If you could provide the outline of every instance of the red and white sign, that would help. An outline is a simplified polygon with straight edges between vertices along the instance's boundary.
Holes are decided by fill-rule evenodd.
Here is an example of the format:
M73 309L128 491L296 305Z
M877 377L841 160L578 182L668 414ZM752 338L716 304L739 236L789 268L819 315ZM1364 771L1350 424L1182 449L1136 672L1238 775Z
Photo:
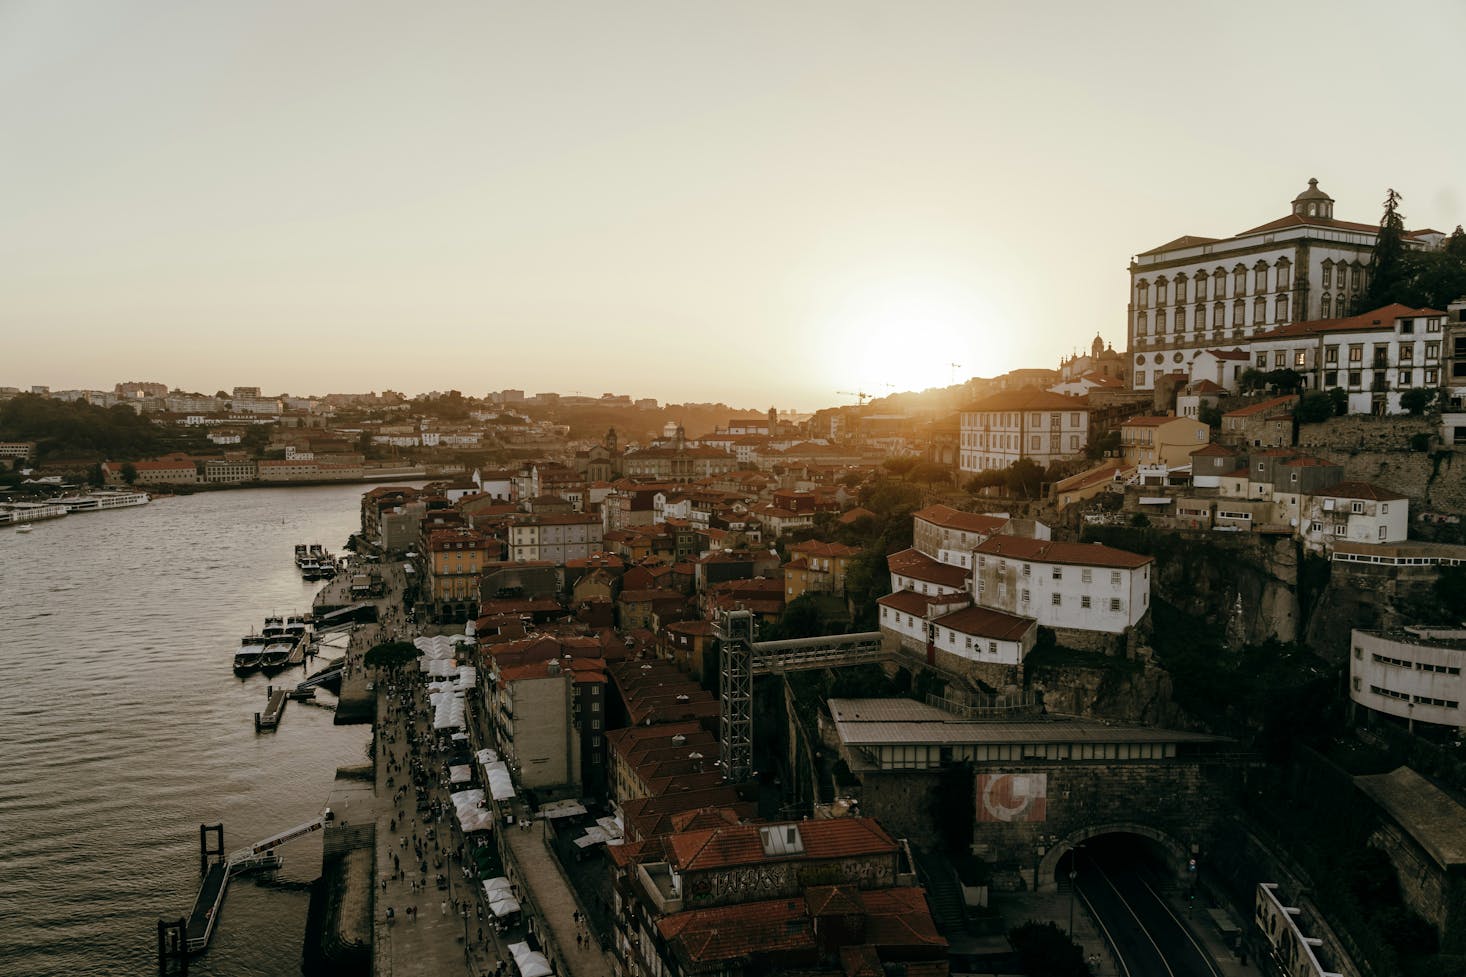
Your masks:
M1046 817L1046 801L1047 775L1042 773L981 775L977 776L977 821L982 822L1044 822Z

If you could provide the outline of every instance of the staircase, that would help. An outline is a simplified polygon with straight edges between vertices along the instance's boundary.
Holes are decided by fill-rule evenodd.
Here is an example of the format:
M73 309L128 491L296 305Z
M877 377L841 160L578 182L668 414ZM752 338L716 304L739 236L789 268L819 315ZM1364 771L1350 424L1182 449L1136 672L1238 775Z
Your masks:
M967 932L968 924L960 886L954 872L940 854L922 849L916 849L913 853L934 921L939 932L947 936Z

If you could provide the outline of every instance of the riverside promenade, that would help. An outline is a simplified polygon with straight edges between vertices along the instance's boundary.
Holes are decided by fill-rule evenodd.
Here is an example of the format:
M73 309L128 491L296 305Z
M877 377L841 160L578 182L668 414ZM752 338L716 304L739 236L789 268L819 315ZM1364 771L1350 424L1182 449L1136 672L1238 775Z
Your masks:
M361 663L366 651L377 644L442 631L460 632L462 628L423 628L408 620L401 605L405 580L400 562L380 565L385 593L377 601L379 621L354 630L346 654L343 693L372 699L375 781L371 803L377 838L372 885L374 977L439 977L461 973L473 977L517 973L505 940L492 923L469 846L453 816L449 785L439 775L441 766L423 677L412 667L395 676L369 672ZM530 816L528 829L500 826L497 840L508 876L518 887L526 924L561 977L610 977L610 960L575 921L580 905L558 861L545 843L544 823ZM494 746L490 732L474 721L482 711L469 706L469 733L475 746ZM338 592L327 594L322 603L348 603L343 579ZM352 797L352 817L365 819L364 799ZM516 822L529 814L520 803L516 808ZM447 887L438 889L437 876L443 875Z

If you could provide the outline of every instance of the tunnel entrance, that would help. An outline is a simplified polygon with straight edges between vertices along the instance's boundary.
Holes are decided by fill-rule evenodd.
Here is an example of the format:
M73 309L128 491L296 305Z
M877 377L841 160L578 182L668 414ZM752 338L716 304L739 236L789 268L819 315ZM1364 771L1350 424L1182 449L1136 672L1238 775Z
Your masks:
M1093 827L1057 842L1043 857L1039 866L1038 883L1040 890L1051 892L1070 881L1071 872L1083 871L1086 862L1113 868L1128 867L1141 870L1158 879L1182 882L1191 874L1189 863L1193 856L1190 848L1160 831L1136 824L1113 824Z

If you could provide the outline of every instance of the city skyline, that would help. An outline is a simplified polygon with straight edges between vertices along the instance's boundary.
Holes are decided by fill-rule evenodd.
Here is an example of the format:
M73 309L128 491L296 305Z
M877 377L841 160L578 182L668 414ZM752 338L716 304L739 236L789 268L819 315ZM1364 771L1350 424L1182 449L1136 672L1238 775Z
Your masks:
M1429 92L1452 90L1450 61L1418 54L1466 27L1466 11L1447 3L1409 3L1393 11L1387 43L1360 26L1374 9L1357 3L1289 8L1242 3L1224 17L1138 3L1124 20L1082 4L1023 11L964 4L747 6L735 10L651 4L548 10L489 5L250 5L142 4L13 5L0 10L0 117L13 147L0 161L9 231L0 254L0 324L10 341L0 385L99 388L134 376L206 391L246 383L280 391L407 390L629 392L666 401L807 410L853 401L839 390L883 394L1055 363L1097 334L1123 348L1129 256L1184 234L1228 236L1286 213L1288 202L1315 176L1346 220L1376 222L1386 186L1402 191L1409 225L1450 231L1466 214L1453 178L1466 138L1437 124ZM1426 148L1408 153L1347 153L1372 124ZM1415 55L1406 81L1383 77L1384 44ZM1321 65L1365 65L1357 91L1342 92Z

